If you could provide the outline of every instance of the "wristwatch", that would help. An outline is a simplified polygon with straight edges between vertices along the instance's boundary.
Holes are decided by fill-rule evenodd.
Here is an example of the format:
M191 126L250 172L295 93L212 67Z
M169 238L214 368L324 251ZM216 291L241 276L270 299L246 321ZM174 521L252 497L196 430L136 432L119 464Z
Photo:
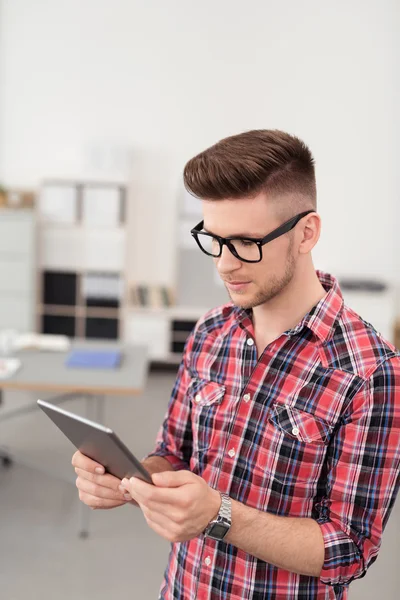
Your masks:
M206 528L204 532L205 536L219 541L223 540L229 530L231 526L231 499L226 494L221 494L221 504L220 509L216 518L211 521Z

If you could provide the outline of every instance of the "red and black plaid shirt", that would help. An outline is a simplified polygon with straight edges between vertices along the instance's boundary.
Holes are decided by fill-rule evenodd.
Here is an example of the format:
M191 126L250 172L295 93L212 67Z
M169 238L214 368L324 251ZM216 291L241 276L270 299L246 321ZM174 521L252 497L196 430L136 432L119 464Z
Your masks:
M325 561L320 578L295 574L258 559L232 545L200 536L188 542L173 544L160 596L166 600L241 600L346 599L348 583L362 576L377 557L383 531L394 503L399 484L400 442L400 358L394 347L344 304L338 284L332 276L318 272L321 283L328 293L296 326L268 345L258 360L250 312L229 304L210 311L198 322L187 343L164 423L159 433L154 455L163 456L177 469L189 469L200 476L211 486L247 506L276 515L312 518L320 525L325 545Z

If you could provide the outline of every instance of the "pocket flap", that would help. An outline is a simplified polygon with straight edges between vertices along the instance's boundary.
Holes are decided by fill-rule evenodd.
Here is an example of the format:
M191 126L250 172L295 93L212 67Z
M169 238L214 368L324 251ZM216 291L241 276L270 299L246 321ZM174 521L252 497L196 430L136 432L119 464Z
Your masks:
M188 393L191 401L195 406L207 406L221 403L225 393L226 387L215 382L201 379L192 379L188 389Z
M333 427L325 421L309 413L290 406L285 404L275 403L273 406L273 413L269 420L273 423L287 435L291 437L306 443L317 442L328 444Z

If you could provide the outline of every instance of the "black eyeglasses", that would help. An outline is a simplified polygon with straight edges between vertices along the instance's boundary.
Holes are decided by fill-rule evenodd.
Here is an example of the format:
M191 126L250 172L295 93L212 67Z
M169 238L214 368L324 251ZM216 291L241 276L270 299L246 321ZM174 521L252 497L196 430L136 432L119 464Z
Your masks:
M231 237L225 238L206 232L200 231L203 229L204 221L202 221L191 230L191 234L196 241L200 249L206 254L215 258L221 257L223 245L226 245L235 257L244 262L253 263L262 261L262 246L283 235L293 229L302 218L315 211L309 210L295 216L271 232L263 238Z

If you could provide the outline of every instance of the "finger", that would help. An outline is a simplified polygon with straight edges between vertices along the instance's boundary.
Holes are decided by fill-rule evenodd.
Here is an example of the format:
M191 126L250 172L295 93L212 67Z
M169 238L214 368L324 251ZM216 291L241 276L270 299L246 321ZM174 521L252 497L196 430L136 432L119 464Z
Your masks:
M165 539L171 542L178 541L178 531L175 531L175 528L166 526L155 521L150 518L146 518L146 522L153 531Z
M105 472L104 466L86 456L79 451L77 451L73 456L71 461L73 466L80 468L84 470L92 473L96 473L96 472L101 474Z
M106 474L102 475L94 474L84 470L76 467L75 470L76 474L81 477L99 485L112 489L117 490L122 482L117 478L110 474Z
M147 508L140 504L140 507L147 522L152 522L152 523L169 530L171 526L171 522L169 520L166 516L162 514Z
M100 486L83 478L78 477L76 481L76 486L80 491L99 498L117 501L124 501L129 500L118 490L112 490L112 489Z
M99 498L91 495L85 492L80 492L79 497L82 502L91 508L96 509L103 509L114 508L126 504L126 501L119 501Z
M174 505L179 500L181 493L179 489L158 488L137 478L132 478L129 480L123 479L122 484L136 501L145 505L154 504Z
M181 525L188 519L185 513L177 508L173 507L172 506L168 508L165 504L150 504L149 506L141 505L143 511L146 517L148 517L154 522L165 527L173 525Z
M167 471L158 473L154 473L152 476L153 483L157 486L169 488L173 488L182 486L187 484L194 483L198 480L198 476L191 472L187 470L182 470L178 471Z

